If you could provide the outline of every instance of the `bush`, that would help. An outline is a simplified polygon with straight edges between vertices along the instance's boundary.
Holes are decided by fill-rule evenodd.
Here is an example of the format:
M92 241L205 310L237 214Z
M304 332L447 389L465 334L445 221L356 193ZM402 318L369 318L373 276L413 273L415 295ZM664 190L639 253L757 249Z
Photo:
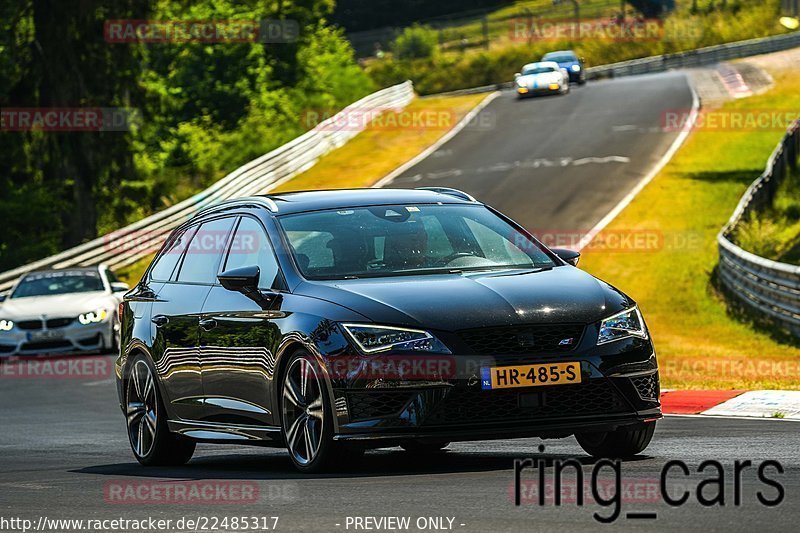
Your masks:
M396 39L394 45L394 53L398 59L413 59L430 58L435 55L438 47L438 40L436 32L430 28L416 24L406 28Z

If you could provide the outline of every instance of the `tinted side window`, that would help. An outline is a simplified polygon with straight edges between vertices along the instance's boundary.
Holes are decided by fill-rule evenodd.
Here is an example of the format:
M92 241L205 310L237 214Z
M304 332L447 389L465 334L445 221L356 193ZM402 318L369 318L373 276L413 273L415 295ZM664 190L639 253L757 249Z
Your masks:
M218 267L226 247L227 240L233 225L234 217L213 220L202 224L190 241L178 277L178 282L209 283L215 283Z
M167 244L151 270L150 276L153 280L160 281L167 281L171 280L172 275L192 235L196 228L190 228L187 230L183 230L175 235L171 241Z
M263 289L269 289L273 287L279 268L270 243L266 234L260 223L249 217L243 217L234 235L223 271L248 266L257 265L260 269L260 276L259 287Z

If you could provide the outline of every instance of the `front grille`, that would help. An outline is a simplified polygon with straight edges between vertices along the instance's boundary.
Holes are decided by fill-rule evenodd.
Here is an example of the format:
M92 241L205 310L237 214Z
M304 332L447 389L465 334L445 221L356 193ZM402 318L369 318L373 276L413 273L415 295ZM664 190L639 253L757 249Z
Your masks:
M42 329L43 324L41 320L24 320L26 321L21 321L14 323L18 328L24 330L37 330Z
M411 393L402 391L386 391L384 392L373 391L369 392L348 393L347 398L350 415L351 420L360 420L384 417L396 415L404 408L411 398Z
M600 379L581 384L547 388L540 391L530 390L523 392L512 390L483 391L460 389L451 390L425 421L425 425L436 425L498 422L553 417L563 417L620 413L626 410L625 404L614 387L605 380Z
M53 318L46 321L47 328L51 329L56 328L65 327L71 323L76 319L72 318Z
M50 341L30 342L22 344L21 350L34 350L41 351L65 349L69 349L73 348L72 342L61 340L59 341Z
M660 394L660 384L657 372L649 375L632 378L631 379L641 399L648 401L658 401Z
M531 325L504 327L495 327L459 331L462 340L477 354L490 356L501 355L526 355L547 352L566 352L577 348L586 326L578 324L542 324L540 325Z

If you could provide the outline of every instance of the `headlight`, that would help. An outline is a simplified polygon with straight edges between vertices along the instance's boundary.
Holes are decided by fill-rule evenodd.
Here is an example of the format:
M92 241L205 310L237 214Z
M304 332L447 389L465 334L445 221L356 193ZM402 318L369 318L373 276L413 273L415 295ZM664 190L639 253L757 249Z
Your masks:
M517 82L517 86L520 87L527 87L527 83L523 80L522 79L518 79Z
M570 68L573 72L578 72L580 69L580 65L576 64L572 64Z
M363 353L368 354L391 351L410 352L420 352L446 354L452 353L437 338L427 331L393 327L372 325L348 324L341 325Z
M86 325L101 322L106 319L108 315L108 310L100 308L93 311L89 312L79 315L78 319L81 324Z
M4 320L0 320L0 331L10 331L13 327L14 323L12 322L14 321L2 319Z
M630 337L636 337L646 339L648 335L640 312L636 306L632 308L614 315L601 321L597 344L599 345L618 340Z

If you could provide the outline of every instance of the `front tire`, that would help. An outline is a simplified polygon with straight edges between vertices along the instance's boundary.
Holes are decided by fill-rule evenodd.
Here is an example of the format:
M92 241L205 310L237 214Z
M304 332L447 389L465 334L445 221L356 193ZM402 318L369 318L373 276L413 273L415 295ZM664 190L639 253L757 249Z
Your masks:
M579 433L575 435L579 445L590 455L597 458L626 458L634 456L645 450L651 441L655 430L655 422L635 426L620 428L614 431L607 432Z
M306 351L300 350L292 355L288 363L282 379L281 412L281 422L283 437L292 462L299 471L306 473L314 473L330 470L334 465L347 466L357 461L363 453L363 449L349 447L333 440L333 418L329 408L330 403L327 389L322 372L316 360Z
M195 442L169 431L166 412L159 391L153 367L144 355L139 355L132 362L126 384L126 419L129 440L134 455L139 463L145 466L183 465L191 459L196 446Z

